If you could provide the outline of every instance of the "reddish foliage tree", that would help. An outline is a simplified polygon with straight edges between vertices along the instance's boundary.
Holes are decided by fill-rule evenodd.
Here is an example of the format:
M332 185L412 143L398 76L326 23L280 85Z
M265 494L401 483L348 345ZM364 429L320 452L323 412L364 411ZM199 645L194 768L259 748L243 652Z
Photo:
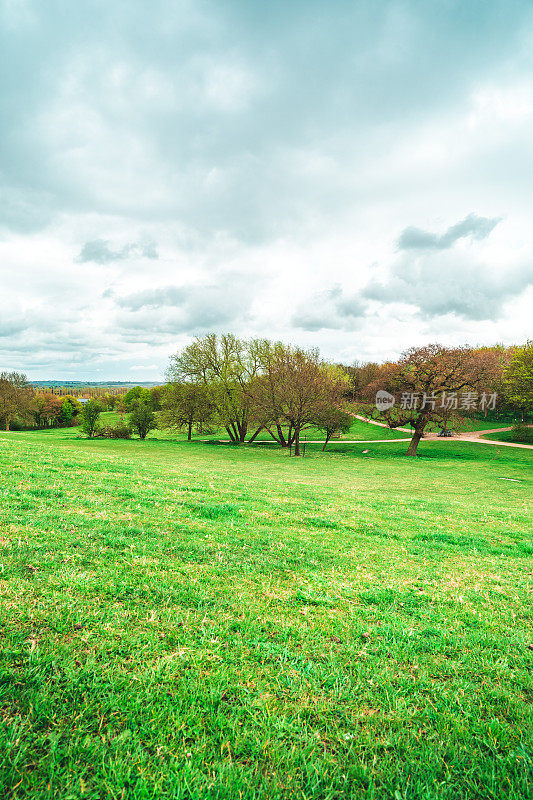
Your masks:
M445 347L436 343L422 347L412 348L404 353L398 362L384 364L377 379L369 388L367 399L381 389L394 396L396 402L388 408L375 409L372 416L384 420L392 429L407 424L413 428L413 436L407 452L408 456L416 456L418 445L429 422L435 422L445 425L449 417L449 405L446 400L463 390L467 393L490 382L494 374L495 362L491 355L465 347Z

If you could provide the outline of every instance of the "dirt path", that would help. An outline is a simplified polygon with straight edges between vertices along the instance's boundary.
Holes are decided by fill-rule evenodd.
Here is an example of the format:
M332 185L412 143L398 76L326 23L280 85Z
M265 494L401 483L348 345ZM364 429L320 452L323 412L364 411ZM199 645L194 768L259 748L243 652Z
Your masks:
M512 427L501 427L492 429L458 433L451 437L439 437L437 433L431 432L425 434L422 441L426 440L438 440L443 442L452 441L464 441L481 444L486 444L502 446L507 446L526 449L533 449L533 445L509 442L504 442L480 438L488 434L498 433L512 430ZM384 423L378 422L364 417L360 415L353 415L359 420L382 427L389 427ZM399 427L393 430L412 433L411 429ZM392 441L407 441L403 439L396 439Z

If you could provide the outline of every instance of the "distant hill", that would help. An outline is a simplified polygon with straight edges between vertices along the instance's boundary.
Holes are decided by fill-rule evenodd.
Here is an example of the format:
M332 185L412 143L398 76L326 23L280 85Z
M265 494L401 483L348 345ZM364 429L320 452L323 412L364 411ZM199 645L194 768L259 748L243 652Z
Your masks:
M39 381L29 381L30 385L37 387L70 387L78 389L83 388L130 387L138 386L147 387L157 386L162 384L163 380L158 382L138 381L85 381L53 380L41 380Z

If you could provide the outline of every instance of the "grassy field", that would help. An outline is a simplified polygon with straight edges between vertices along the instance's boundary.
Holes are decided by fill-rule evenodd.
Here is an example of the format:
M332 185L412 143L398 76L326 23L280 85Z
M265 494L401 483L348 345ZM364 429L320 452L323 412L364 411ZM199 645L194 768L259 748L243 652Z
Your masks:
M516 443L523 444L528 442L519 442L516 437L513 431L509 430L486 435L482 437L490 440L497 441Z
M499 428L505 428L515 423L513 421L499 420L494 419L490 420L470 418L464 418L457 424L452 423L448 426L454 431L467 433L475 431L492 430ZM427 426L427 430L437 431L442 429L442 425L431 423Z
M384 440L405 438L408 434L369 423L360 420L354 419L349 431L340 436L340 440ZM64 440L84 438L78 427L62 429L52 429L36 431L30 431L20 435L30 435L32 441L52 439L55 445ZM148 434L148 438L166 441L186 441L186 432L154 430ZM229 437L225 428L221 428L202 435L194 433L193 440L212 441L229 441ZM100 423L105 426L114 426L120 422L120 416L113 412L105 412L100 415ZM306 440L318 440L323 441L325 437L323 432L312 428L306 428L302 434L302 442ZM257 438L262 442L275 442L265 430ZM255 429L251 425L248 438L254 433ZM338 440L332 439L331 444Z
M275 446L236 447L211 441L190 444L155 432L147 441L85 440L74 430L0 435L0 563L2 646L0 658L0 798L115 800L243 798L365 798L399 800L533 797L533 611L533 538L531 522L532 453L525 450L459 442L422 441L418 460L405 458L406 443L390 441L366 446L331 443L327 452L309 444L305 460L292 458Z

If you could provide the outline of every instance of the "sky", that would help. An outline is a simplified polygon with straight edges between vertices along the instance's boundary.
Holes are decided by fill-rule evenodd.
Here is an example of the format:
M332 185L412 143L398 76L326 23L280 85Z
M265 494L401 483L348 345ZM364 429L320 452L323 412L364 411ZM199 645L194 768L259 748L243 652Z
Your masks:
M345 362L393 359L408 347L436 341L445 344L520 343L533 336L533 1L525 0L155 0L0 0L0 369L24 371L30 379L161 380L171 355L197 336L213 331L271 338L319 349L325 358Z

